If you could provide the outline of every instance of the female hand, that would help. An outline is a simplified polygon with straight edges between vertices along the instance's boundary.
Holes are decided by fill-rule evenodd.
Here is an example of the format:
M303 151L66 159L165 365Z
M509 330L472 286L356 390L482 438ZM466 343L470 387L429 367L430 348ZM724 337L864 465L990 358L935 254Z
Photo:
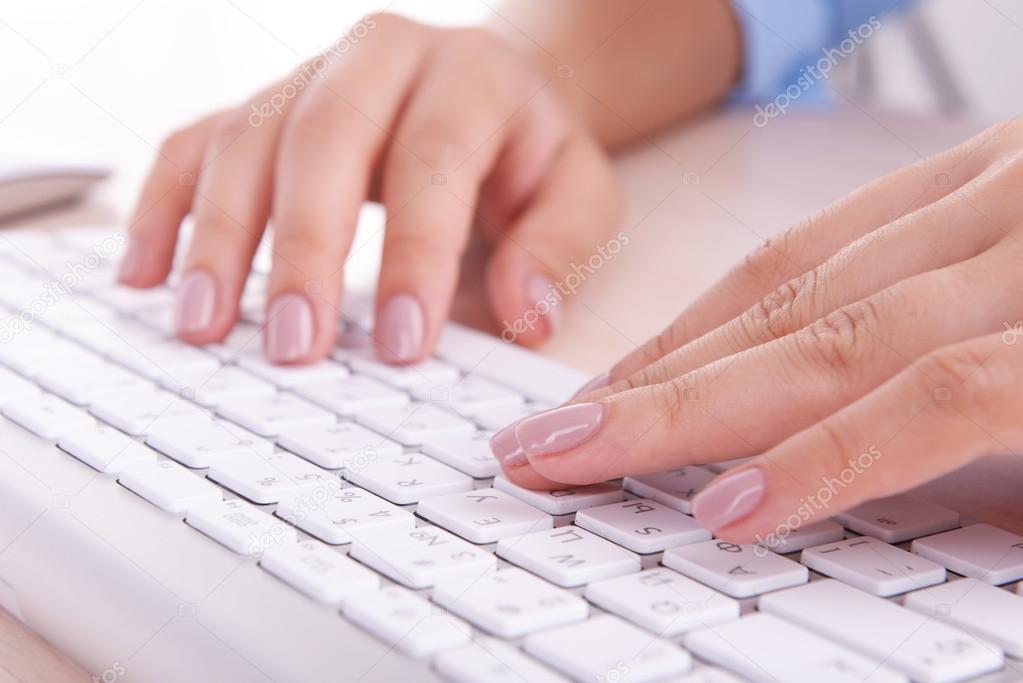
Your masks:
M141 194L119 280L135 287L155 286L167 278L181 221L191 212L196 226L181 277L175 322L178 336L195 344L221 340L236 321L243 285L268 219L275 226L266 318L265 350L272 362L305 363L324 357L332 346L341 296L343 263L350 249L359 206L367 199L381 200L387 211L383 263L377 290L375 337L378 354L389 362L410 363L430 354L446 317L458 276L459 261L474 222L497 240L487 271L490 302L497 320L518 321L531 309L540 322L516 335L525 344L536 344L550 334L557 312L552 283L617 223L618 195L606 158L583 124L570 115L549 86L554 74L538 74L528 60L482 29L436 29L387 14L367 17L334 46L240 106L208 116L167 138Z
M719 537L736 542L759 540L936 478L983 454L1018 452L1023 445L1023 332L1023 229L1023 118L1001 124L957 147L866 186L753 253L650 342L618 363L606 377L596 379L566 406L528 418L495 435L492 443L509 477L528 487L575 485L758 454L754 459L719 476L694 498L694 516Z

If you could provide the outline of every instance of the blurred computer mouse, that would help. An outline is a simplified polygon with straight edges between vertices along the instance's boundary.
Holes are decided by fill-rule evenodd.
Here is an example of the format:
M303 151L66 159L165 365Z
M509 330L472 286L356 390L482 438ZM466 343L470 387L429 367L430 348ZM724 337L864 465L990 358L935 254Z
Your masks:
M81 197L91 188L110 174L110 167L83 163L66 163L43 160L10 159L0 156L0 221L18 215L66 203Z

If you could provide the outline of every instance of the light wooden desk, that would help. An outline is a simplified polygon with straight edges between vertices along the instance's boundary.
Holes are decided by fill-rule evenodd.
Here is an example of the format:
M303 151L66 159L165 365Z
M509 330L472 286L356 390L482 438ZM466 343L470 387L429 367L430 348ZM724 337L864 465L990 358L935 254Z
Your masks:
M949 146L975 132L977 125L925 122L909 118L875 115L851 109L827 114L791 114L758 129L748 115L735 112L700 121L687 128L665 134L622 156L617 165L630 203L623 227L630 235L630 245L590 277L565 314L561 333L542 352L586 371L597 372L660 329L691 299L716 279L742 255L763 240L871 178ZM1023 532L1023 459L1013 456L985 460L925 487L925 494L971 517ZM0 678L61 682L89 677L8 616L0 614ZM34 221L42 225L95 222L110 217L110 201L89 204ZM478 317L478 287L469 287L457 306L459 318ZM126 196L114 193L121 207ZM131 184L128 177L115 182ZM472 271L466 281L475 282Z

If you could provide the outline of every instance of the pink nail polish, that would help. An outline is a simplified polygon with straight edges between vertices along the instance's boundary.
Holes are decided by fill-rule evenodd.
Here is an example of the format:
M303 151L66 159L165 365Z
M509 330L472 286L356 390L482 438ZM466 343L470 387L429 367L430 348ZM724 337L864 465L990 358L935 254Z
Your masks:
M760 467L753 467L733 474L726 474L695 496L693 503L693 515L702 526L713 531L723 528L749 515L761 502L766 492L766 479Z
M591 379L576 391L576 393L571 397L574 398L589 392L606 387L610 384L610 373L605 372Z
M527 464L528 460L515 435L515 428L518 421L496 432L491 438L490 445L493 453L503 467L515 467Z
M605 415L605 406L600 403L582 403L556 408L524 419L515 426L516 439L528 458L545 456L564 451L582 444L599 431Z
M144 253L141 244L136 240L131 240L128 244L121 260L118 271L118 281L122 283L131 283L140 275L143 267Z
M216 308L217 286L214 277L205 271L197 270L186 274L178 284L176 297L175 328L178 333L196 333L204 331L211 325Z
M554 282L547 276L536 274L529 278L526 285L526 295L530 303L531 309L548 322L549 333L553 333L560 323L561 317L561 312L559 307L560 299L558 295L554 290Z
M421 353L425 335L425 324L423 310L417 299L410 294L398 294L390 298L381 310L375 325L375 332L377 355L386 362L397 364L409 363L418 360Z
M314 335L314 326L312 308L304 296L293 293L285 293L275 298L268 309L264 343L266 356L274 363L291 363L304 360L310 352Z

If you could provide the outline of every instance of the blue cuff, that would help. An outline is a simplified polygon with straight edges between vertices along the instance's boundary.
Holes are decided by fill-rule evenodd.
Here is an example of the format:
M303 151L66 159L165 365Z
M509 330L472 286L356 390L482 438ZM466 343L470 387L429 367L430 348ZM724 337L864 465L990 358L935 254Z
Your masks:
M875 32L883 28L883 16L914 4L916 0L732 0L742 33L744 55L741 81L733 93L733 99L746 102L766 102L789 90L789 96L798 88L804 101L819 100L822 88L818 87L828 71Z

